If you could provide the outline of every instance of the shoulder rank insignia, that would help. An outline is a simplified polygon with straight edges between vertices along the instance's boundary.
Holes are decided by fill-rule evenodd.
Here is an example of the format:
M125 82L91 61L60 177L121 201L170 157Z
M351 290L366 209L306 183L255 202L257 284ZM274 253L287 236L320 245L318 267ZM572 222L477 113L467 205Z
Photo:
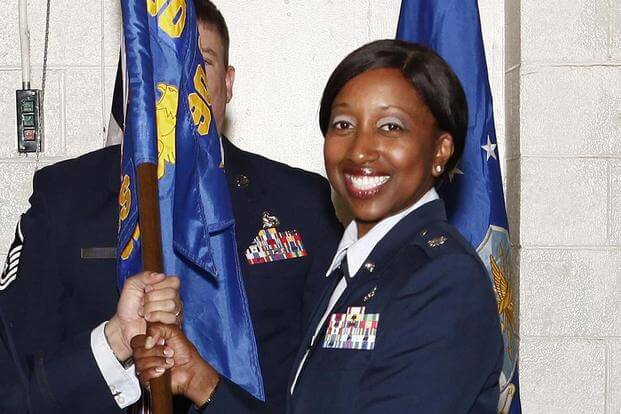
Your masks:
M432 248L438 247L444 244L448 239L444 236L440 236L427 241L428 246Z
M301 236L297 230L280 232L276 229L280 224L280 220L275 216L265 211L262 216L262 224L263 228L259 231L253 242L248 248L245 253L248 263L252 265L290 259L307 256L307 253L302 242Z
M365 314L365 307L349 307L346 313L335 313L331 315L324 339L323 348L362 350L372 350L374 349L380 314L379 313L369 314Z

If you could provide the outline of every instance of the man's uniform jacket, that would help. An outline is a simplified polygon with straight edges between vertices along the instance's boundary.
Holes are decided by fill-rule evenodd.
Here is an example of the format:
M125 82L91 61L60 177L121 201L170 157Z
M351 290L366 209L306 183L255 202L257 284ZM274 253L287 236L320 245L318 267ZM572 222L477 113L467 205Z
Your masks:
M35 174L31 208L22 216L20 233L14 245L20 245L19 271L11 282L4 277L4 290L0 292L0 309L6 329L0 324L4 345L0 350L0 382L4 395L0 400L0 413L112 413L120 411L97 366L90 348L91 330L114 314L119 294L116 278L116 262L105 249L116 246L118 222L118 199L120 155L119 146L113 146L45 168ZM281 413L285 411L286 382L311 310L326 283L325 273L342 233L342 228L335 215L327 182L319 176L240 150L223 138L225 164L235 217L238 250L256 338L268 403L263 405L233 384L223 380L206 412L241 413ZM308 253L306 257L249 265L244 254L262 228L262 215L266 212L280 220L279 231L297 230Z

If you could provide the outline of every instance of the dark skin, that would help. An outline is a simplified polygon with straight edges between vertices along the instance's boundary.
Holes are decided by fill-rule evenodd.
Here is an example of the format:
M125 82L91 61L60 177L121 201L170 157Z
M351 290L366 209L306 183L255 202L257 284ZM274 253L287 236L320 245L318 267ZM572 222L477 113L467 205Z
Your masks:
M173 394L182 394L198 406L202 406L209 398L215 389L219 381L219 375L208 363L204 361L194 346L187 338L178 325L166 325L157 323L150 325L147 329L147 334L135 336L131 342L136 370L141 383L145 388L149 389L149 380L161 376L166 369L170 369L172 390Z
M453 153L453 139L451 135L438 129L436 120L416 90L397 68L381 68L367 71L348 81L339 92L332 105L330 123L324 140L324 157L326 170L331 184L347 204L355 217L358 228L358 236L362 237L381 220L408 208L432 188Z

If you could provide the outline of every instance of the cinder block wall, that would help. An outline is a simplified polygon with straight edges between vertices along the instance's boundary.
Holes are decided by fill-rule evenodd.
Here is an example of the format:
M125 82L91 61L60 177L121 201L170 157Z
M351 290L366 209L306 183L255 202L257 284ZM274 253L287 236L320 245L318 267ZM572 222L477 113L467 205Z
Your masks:
M45 101L45 151L41 153L38 162L33 153L26 156L17 153L15 101L15 90L21 88L21 66L18 30L18 0L9 0L0 9L0 89L0 233L0 259L2 264L12 238L18 217L28 206L27 200L32 190L32 177L35 169L100 148L104 145L109 116L111 95L119 54L120 9L116 0L85 1L55 0L51 2L49 45ZM29 6L31 41L32 88L41 88L45 21L45 1L31 0Z
M228 109L227 134L238 146L305 169L323 173L322 139L317 123L320 94L329 75L338 62L353 49L371 40L394 37L401 0L283 0L215 0L229 23L231 34L231 62L237 69L235 95ZM0 89L0 219L0 264L4 262L18 216L27 209L34 169L100 148L104 145L119 49L120 11L118 0L73 1L69 0L52 0L45 116L46 133L45 150L37 163L33 155L26 156L17 154L14 90L21 87L20 57L18 31L18 0L10 0L0 10ZM503 106L503 5L495 0L480 0L496 109L499 140L503 138L504 115ZM29 0L29 11L32 45L31 61L33 66L32 86L40 89L44 30L45 1Z
M621 2L617 0L522 0L507 2L507 85L509 153L509 170L516 179L510 186L509 195L512 199L514 240L520 246L521 372L524 413L621 413L621 178Z

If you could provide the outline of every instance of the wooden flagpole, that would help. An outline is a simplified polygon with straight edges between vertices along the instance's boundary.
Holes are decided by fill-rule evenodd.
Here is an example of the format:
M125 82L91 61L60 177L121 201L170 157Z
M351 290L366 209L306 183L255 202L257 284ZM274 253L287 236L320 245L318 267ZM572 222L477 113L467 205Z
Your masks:
M137 168L138 207L139 211L140 231L142 242L142 257L144 270L163 273L163 261L162 242L160 222L159 201L157 170L157 165L152 163L142 163ZM162 376L150 380L151 402L151 413L156 414L172 414L173 410L172 397L170 382L170 373L168 369Z

